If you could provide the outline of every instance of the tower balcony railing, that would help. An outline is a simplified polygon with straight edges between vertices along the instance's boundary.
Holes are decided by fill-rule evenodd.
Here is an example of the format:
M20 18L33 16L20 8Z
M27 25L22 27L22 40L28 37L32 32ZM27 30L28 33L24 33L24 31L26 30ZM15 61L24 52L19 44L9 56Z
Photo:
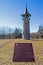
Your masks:
M30 20L30 17L22 17L22 20Z

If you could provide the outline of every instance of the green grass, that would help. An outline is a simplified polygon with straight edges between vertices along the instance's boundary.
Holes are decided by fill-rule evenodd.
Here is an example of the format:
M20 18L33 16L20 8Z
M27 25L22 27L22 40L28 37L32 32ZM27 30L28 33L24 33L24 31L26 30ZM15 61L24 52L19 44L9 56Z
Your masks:
M43 39L34 39L28 40L16 39L9 39L11 40L7 39L0 39L0 65L43 65ZM35 62L14 62L12 61L13 57L14 46L16 42L20 42L18 43L23 42L27 43L31 42L33 46L34 53L35 57Z

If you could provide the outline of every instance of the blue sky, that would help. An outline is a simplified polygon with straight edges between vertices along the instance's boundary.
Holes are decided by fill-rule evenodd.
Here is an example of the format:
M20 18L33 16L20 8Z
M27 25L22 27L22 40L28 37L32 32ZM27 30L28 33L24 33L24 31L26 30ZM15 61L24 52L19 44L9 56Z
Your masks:
M14 27L22 28L22 19L21 14L24 12L26 4L27 3L28 12L31 14L30 23L30 31L33 32L37 32L39 25L43 25L43 0L0 0L0 27L6 26L4 27L9 27L16 28Z

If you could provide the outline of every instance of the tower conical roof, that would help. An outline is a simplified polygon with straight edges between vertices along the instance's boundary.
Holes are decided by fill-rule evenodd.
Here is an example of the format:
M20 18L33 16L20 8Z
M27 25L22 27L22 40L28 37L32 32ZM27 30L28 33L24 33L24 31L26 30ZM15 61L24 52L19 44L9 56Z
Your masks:
M31 13L30 15L27 9L27 4L25 10L25 11L21 16L25 17L26 16L30 17L31 15Z

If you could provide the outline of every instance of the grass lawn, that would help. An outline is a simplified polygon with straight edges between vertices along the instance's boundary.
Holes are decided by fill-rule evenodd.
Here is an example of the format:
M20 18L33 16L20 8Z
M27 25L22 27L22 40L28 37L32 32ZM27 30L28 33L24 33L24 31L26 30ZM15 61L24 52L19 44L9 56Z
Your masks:
M43 39L34 39L28 40L16 39L0 39L0 65L43 65ZM13 62L12 60L13 58L14 46L16 42L19 43L23 42L27 43L31 42L29 43L32 43L35 57L35 62Z

